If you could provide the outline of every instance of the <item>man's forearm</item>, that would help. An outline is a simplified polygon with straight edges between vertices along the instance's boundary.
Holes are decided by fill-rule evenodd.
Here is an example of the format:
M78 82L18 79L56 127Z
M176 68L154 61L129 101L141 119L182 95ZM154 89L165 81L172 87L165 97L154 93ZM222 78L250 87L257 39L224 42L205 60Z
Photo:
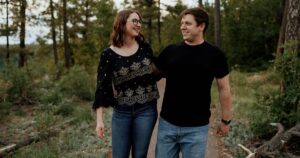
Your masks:
M232 104L231 99L230 90L221 90L220 94L219 98L220 96L220 102L222 110L222 118L225 120L230 120L232 116L230 115L232 115L231 112Z
M230 120L232 116L231 111L232 105L230 89L229 79L229 75L226 76L221 79L218 79L217 81L219 94L219 98L222 110L222 118L225 120Z

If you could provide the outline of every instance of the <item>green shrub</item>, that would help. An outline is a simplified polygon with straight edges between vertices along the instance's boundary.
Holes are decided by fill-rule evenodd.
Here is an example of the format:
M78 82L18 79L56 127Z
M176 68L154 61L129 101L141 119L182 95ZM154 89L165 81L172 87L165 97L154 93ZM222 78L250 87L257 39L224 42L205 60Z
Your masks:
M6 91L6 95L7 101L19 104L33 103L37 101L37 96L39 96L37 92L38 87L36 83L35 85L34 78L35 77L31 74L33 70L28 67L19 68L15 66L11 65L8 65L1 75L6 82L10 84L10 86Z
M79 108L77 109L76 110L74 116L76 116L76 118L78 121L79 122L90 122L95 119L93 117L90 109L83 108Z
M283 90L278 97L279 98L274 99L274 103L273 105L272 112L276 116L277 116L278 121L283 124L288 128L294 125L295 123L300 121L300 65L300 57L298 56L299 50L296 53L295 45L297 48L298 44L297 42L289 42L285 47L285 51L286 50L281 56L276 64L280 73L282 76Z
M54 87L52 88L48 89L50 90L45 90L45 95L44 95L40 98L41 102L41 103L46 104L50 104L57 105L62 102L64 95L63 97L63 93L60 92L59 88Z
M230 126L230 130L227 136L225 137L224 138L224 143L230 150L233 154L233 157L243 158L247 156L246 155L245 152L238 147L237 146L238 144L242 144L247 146L248 142L248 139L253 137L253 134L249 128L248 124L244 121L236 120L235 122L234 120ZM253 149L250 150L254 151Z
M84 67L78 65L74 65L64 76L63 75L58 86L61 88L62 92L65 92L67 95L72 96L76 96L81 99L88 100L92 100L93 98L92 82L89 75L85 70Z
M70 104L72 103L66 102L61 103L59 106L58 105L56 112L55 110L54 114L63 116L64 117L71 116L73 114L74 110L74 107Z
M293 49L293 43L287 45L284 53L280 56L279 60L275 64L275 65L282 79L281 83L281 90L277 90L271 93L266 94L259 96L256 105L253 110L252 121L252 128L255 133L260 136L264 135L271 128L268 124L272 122L277 122L283 124L285 128L289 128L295 124L300 121L300 63L300 59L297 54Z
M59 158L59 148L58 148L56 143L39 143L38 145L34 145L31 147L27 147L29 148L19 150L13 155L10 157L19 158L54 158Z
M5 116L9 115L9 112L12 106L12 103L10 102L0 102L0 120L4 119L5 117Z
M34 127L35 127L37 131L42 132L40 131L44 131L50 128L56 124L58 121L59 119L60 118L54 115L53 114L51 109L50 111L42 112L37 113L37 114L34 119L35 123L34 122Z
M258 97L258 101L254 104L251 115L250 113L249 115L251 120L251 128L254 133L259 137L270 134L272 127L268 125L270 124L268 123L277 122L273 113L272 112L271 113L274 100L278 97L276 94L276 92L274 92L274 93L262 96L256 96Z

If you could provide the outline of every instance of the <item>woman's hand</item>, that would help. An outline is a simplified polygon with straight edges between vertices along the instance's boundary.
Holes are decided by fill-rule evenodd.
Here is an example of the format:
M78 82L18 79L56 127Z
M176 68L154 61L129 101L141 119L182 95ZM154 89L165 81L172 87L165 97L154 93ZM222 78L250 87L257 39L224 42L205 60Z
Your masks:
M101 120L97 120L96 131L97 135L100 139L104 138L105 134L105 130L103 121Z
M97 120L96 131L97 136L101 139L104 138L105 134L105 130L103 121L102 116L103 111L103 107L100 107L96 109Z

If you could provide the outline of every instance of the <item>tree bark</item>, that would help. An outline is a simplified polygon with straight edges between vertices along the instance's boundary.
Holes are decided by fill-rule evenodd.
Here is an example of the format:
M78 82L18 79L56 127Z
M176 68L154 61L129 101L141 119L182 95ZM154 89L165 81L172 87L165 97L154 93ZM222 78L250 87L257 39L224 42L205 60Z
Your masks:
M213 28L215 28L214 32L215 44L217 47L221 48L220 30L220 0L215 0L215 10L214 23L215 27Z
M289 42L290 41L296 41L297 43L293 49L293 51L297 52L299 57L299 49L300 41L299 43L300 37L300 16L300 9L299 0L288 0L288 6L287 17L287 21L285 35L285 43Z
M158 31L157 29L158 33L158 47L160 51L161 43L161 26L160 15L161 17L160 8L160 0L158 0L158 22L157 23L158 27Z
M88 33L87 35L89 24L89 19L90 15L89 8L90 3L89 5L89 0L86 0L85 5L85 22L84 20L85 28L84 26L82 34L83 36L83 40L86 41L88 40Z
M152 42L152 17L149 17L148 24L148 38L150 45ZM146 0L147 4L147 7L150 8L153 6L153 0Z
M10 32L9 27L9 10L8 5L9 7L9 2L10 1L6 0L6 49L7 47L6 52L6 60L9 64L10 57L10 53L9 46L10 46L9 41L9 36Z
M282 8L283 8L281 24L279 36L276 52L276 60L278 60L280 56L283 52L284 51L283 46L285 39L285 35L287 19L288 2L290 0L282 0L282 6L283 4Z
M71 53L69 41L67 25L67 11L66 13L67 4L66 0L63 0L63 32L64 44L64 48L65 62L65 66L66 68L70 68L71 64Z
M198 0L198 7L203 7L203 3L202 0Z
M52 35L53 47L54 63L56 67L57 71L58 69L58 57L57 46L56 37L55 22L54 13L53 0L50 0L50 4L51 20L51 29Z
M19 67L24 67L26 63L26 55L24 51L25 47L25 39L26 23L26 13L27 1L25 0L21 0L20 3L21 3L20 8L20 17L21 21L20 30L20 49L19 58L20 56L19 61Z

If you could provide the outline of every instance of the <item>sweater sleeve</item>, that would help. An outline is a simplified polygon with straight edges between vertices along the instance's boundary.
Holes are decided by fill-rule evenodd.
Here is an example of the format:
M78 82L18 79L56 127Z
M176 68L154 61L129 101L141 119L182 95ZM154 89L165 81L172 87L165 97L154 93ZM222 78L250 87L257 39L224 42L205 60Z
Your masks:
M113 95L112 76L113 73L112 68L112 60L110 54L107 50L104 50L101 54L99 63L98 67L97 78L97 83L95 95L95 99L92 107L95 111L98 107L106 107L113 106L115 102L114 95Z

